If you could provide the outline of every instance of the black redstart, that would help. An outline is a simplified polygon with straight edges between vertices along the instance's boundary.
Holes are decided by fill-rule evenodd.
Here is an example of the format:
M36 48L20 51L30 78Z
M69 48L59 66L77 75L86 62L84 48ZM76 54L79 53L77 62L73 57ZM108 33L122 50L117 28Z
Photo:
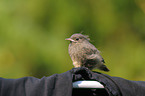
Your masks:
M83 35L78 33L79 34L74 34L69 38L68 38L64 40L68 40L70 41L69 48L69 54L73 62L73 65L76 67L86 67L91 70L95 68L97 68L104 71L109 71L109 69L103 64L105 63L104 60L100 54L100 53L96 47L89 42L90 39L89 38L87 35Z

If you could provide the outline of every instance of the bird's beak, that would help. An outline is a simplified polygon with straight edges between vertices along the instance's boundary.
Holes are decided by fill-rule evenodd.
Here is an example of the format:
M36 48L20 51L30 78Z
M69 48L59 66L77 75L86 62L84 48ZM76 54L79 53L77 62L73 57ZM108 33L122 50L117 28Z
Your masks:
M69 41L76 42L74 40L70 38L68 38L64 39Z

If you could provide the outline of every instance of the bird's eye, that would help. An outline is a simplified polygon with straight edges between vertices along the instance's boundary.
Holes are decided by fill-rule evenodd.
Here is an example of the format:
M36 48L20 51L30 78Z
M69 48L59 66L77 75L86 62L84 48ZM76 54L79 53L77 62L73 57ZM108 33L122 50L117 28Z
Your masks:
M77 42L79 39L80 38L76 38Z

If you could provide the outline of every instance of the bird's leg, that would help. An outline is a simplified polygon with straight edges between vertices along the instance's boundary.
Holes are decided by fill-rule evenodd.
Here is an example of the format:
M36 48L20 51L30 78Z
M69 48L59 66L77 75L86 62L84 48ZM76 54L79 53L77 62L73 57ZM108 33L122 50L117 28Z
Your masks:
M74 67L81 67L81 64L75 61L76 62L73 62Z

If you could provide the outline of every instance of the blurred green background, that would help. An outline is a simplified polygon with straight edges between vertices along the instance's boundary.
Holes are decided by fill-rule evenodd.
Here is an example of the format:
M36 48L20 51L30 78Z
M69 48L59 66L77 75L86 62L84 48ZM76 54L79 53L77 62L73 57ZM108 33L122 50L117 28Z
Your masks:
M73 34L82 32L83 30L83 34L90 36L91 41L100 51L106 62L106 64L111 71L107 74L132 80L145 80L145 15L145 0L0 0L0 77L7 78L18 78L26 76L33 76L39 78L45 76L49 76L56 73L62 73L67 71L73 68L72 62L69 56L68 52L68 48L69 42L64 40Z

